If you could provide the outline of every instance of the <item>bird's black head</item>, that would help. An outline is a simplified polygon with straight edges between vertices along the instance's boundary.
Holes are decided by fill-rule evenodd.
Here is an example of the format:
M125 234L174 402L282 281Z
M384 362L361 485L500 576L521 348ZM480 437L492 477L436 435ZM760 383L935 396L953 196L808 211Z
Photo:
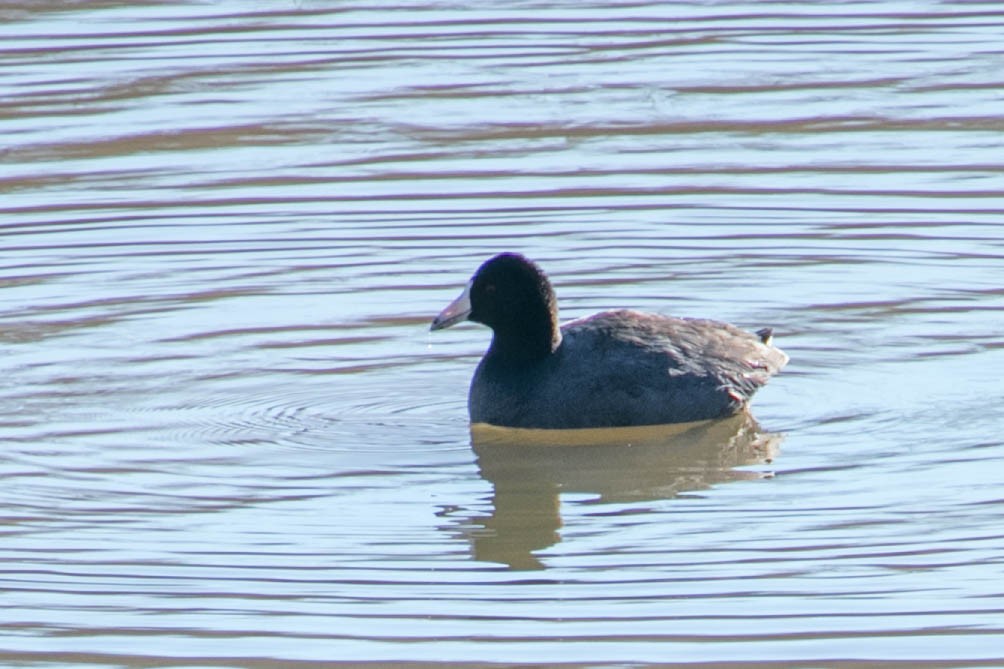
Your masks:
M433 329L440 329L465 319L484 324L493 329L494 337L490 353L517 361L538 359L551 353L561 341L556 297L546 274L535 264L520 254L502 253L484 262L474 275L463 295L443 311L433 323Z

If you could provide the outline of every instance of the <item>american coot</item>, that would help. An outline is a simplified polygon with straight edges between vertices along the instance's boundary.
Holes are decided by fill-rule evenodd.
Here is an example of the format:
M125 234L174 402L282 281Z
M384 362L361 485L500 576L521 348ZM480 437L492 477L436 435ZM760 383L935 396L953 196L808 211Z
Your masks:
M435 318L430 329L438 330L468 319L491 327L494 339L473 376L468 401L471 422L507 427L564 429L648 425L685 422L725 417L743 411L754 393L788 362L788 356L771 344L771 330L761 330L755 335L725 323L710 320L670 317L629 310L606 311L559 325L556 297L545 272L520 254L504 253L487 260L475 274L462 294Z

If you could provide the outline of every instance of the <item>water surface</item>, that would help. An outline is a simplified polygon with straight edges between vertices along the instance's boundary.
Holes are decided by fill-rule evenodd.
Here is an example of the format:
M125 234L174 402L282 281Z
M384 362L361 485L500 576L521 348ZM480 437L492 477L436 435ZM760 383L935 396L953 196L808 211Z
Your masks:
M1004 442L1000 437L1004 231L1003 11L996 3L479 3L131 3L7 2L0 25L0 408L0 662L11 667L320 667L346 663L763 666L1004 666ZM517 249L538 260L554 279L565 319L616 306L722 319L752 330L769 324L793 362L755 400L752 419L578 447L473 443L465 408L467 383L489 335L473 325L430 336L427 325L487 255Z

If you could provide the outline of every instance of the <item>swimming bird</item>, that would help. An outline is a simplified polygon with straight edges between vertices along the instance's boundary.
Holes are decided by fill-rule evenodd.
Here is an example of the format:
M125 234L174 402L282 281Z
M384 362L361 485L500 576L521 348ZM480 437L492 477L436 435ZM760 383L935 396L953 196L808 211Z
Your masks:
M461 294L432 321L431 331L446 328L466 320L486 325L493 330L492 341L474 373L467 400L471 423L485 423L502 427L564 429L669 424L727 417L745 410L753 394L788 362L788 356L774 345L769 327L752 334L726 323L704 319L672 317L625 309L602 312L559 325L557 299L547 275L533 262L517 253L500 253L482 264Z

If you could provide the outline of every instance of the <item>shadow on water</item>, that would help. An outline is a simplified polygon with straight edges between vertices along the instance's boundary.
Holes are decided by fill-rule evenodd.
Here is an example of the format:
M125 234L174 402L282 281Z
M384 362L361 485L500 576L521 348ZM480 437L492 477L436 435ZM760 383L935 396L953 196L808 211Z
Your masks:
M781 435L765 433L751 416L744 414L726 419L685 424L585 430L541 430L509 429L483 425L472 425L472 442L481 476L493 486L491 516L473 518L466 533L475 560L502 563L514 569L531 570L545 568L534 553L560 543L562 522L560 498L561 493L584 493L598 495L598 502L616 503L671 499L684 493L706 489L715 484L764 477L761 472L734 469L741 466L771 463L777 453Z

